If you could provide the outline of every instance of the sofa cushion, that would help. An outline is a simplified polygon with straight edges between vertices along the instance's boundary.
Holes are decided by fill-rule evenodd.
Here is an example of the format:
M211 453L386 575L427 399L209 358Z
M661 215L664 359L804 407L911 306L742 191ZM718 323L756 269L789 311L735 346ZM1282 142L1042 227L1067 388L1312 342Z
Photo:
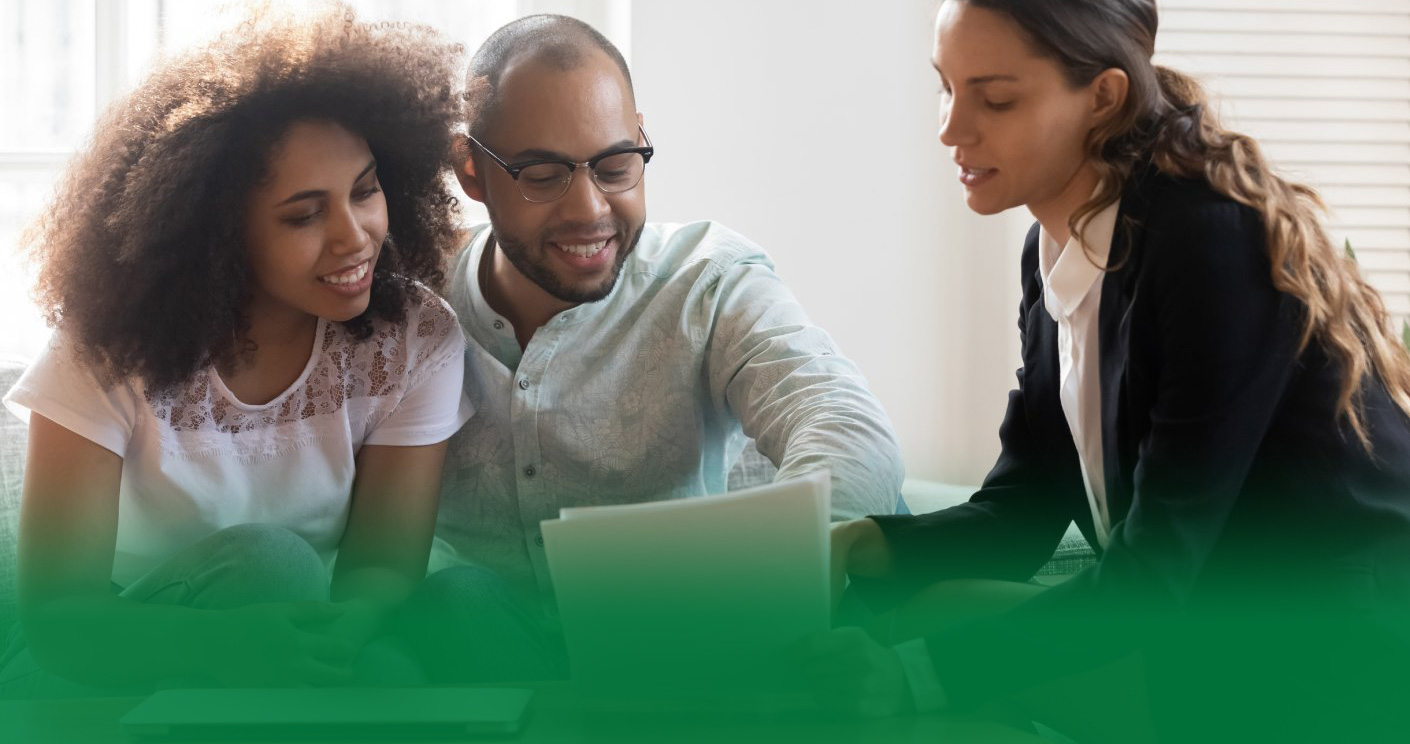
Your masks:
M26 456L27 426L7 410L0 410L0 639L5 638L8 630L15 619L17 546L19 509L23 482L23 472ZM24 364L16 360L0 359L0 396L7 393L23 372Z

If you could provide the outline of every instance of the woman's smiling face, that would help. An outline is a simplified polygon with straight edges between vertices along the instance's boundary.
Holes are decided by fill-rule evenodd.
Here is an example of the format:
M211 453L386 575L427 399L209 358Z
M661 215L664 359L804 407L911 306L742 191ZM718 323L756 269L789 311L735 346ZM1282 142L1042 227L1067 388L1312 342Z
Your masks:
M387 206L377 178L375 162L365 139L336 124L322 121L300 121L291 125L270 156L268 177L251 195L247 216L248 249L253 285L250 313L252 320L273 317L296 320L306 315L344 322L362 314L368 306L374 270L388 230Z

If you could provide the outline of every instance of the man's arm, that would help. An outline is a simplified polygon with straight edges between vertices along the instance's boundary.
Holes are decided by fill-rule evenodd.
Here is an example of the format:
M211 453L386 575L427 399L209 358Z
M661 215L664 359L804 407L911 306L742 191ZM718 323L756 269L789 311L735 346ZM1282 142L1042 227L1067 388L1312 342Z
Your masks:
M701 295L702 326L710 329L706 370L713 403L737 416L745 433L756 440L758 450L778 466L780 480L828 468L832 475L832 520L851 519L871 514L894 514L904 473L899 446L888 417L855 364L841 355L833 339L812 323L761 252L754 252L718 268Z

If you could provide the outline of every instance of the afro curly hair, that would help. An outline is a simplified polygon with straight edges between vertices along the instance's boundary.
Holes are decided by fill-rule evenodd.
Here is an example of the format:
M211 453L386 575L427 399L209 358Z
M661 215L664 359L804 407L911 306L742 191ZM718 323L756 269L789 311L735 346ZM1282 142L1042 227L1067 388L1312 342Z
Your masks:
M69 165L52 205L27 233L25 243L40 269L36 297L50 324L64 334L105 384L136 376L153 392L179 384L203 367L234 358L238 335L249 329L244 311L252 292L244 223L247 199L266 174L271 152L292 123L303 120L331 121L365 138L378 165L378 178L385 193L390 231L375 271L368 310L345 324L359 339L369 336L373 316L399 323L409 302L444 283L444 266L459 237L459 209L445 176L463 96L455 85L464 50L423 25L360 22L347 7L336 5L312 16L296 17L266 6L253 9L243 23L205 46L165 60L140 86L105 112L87 149Z

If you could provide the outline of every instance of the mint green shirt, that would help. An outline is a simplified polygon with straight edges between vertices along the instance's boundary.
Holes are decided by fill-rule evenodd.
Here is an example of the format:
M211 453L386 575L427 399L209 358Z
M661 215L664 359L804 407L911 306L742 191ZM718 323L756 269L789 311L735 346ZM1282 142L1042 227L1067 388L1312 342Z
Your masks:
M779 469L779 480L826 468L832 473L832 519L839 520L895 511L903 473L899 448L889 420L854 363L842 356L833 340L810 321L760 248L722 225L701 222L682 225L648 224L609 297L564 311L540 328L521 352L509 320L489 308L477 272L490 230L479 225L453 267L448 295L467 337L465 392L478 413L450 440L432 569L469 561L494 569L529 601L549 601L552 593L539 525L565 507L671 499L725 492L728 474L748 436Z

